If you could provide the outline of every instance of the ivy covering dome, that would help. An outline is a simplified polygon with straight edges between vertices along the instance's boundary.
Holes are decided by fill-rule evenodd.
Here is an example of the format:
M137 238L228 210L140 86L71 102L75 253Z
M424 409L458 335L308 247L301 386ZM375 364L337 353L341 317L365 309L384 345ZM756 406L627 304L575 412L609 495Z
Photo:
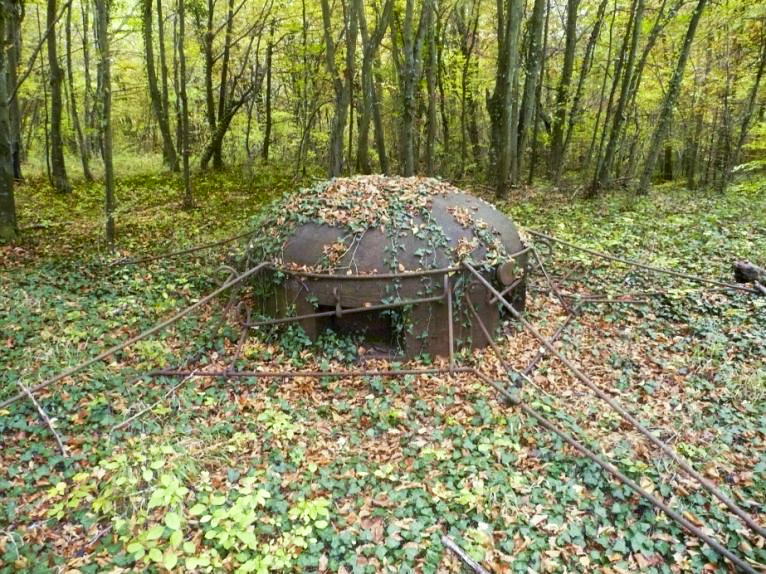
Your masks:
M259 217L247 253L250 262L271 261L277 269L279 287L266 298L265 313L272 316L301 315L328 308L339 311L333 321L310 319L300 322L312 338L326 327L380 334L392 346L412 357L423 352L445 355L447 319L433 322L434 316L446 311L444 302L434 301L380 314L371 313L343 316L343 309L422 299L451 290L451 305L460 310L467 292L490 328L497 327L499 312L486 288L472 281L459 266L464 259L476 264L500 289L513 285L509 298L520 311L524 307L526 255L522 239L511 220L489 203L439 180L420 177L365 176L350 178L336 178L299 191L276 202ZM451 313L458 346L483 346L488 342L481 332L473 329L466 313ZM390 327L384 317L394 317L400 324ZM428 321L422 327L418 318Z

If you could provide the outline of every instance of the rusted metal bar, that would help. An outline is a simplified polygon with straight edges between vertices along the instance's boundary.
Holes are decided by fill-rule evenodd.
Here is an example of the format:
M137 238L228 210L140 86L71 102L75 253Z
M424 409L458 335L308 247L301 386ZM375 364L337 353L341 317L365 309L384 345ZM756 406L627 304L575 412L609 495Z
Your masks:
M325 279L336 280L341 279L345 281L350 280L386 280L402 278L421 277L446 274L462 270L460 266L414 271L408 271L396 273L371 274L367 275L361 274L343 275L327 273L321 273L306 271L288 269L271 264L270 268L275 271L290 275L315 279Z
M192 376L196 378L281 378L286 379L303 377L314 378L321 378L368 377L377 376L385 378L392 378L407 375L438 374L450 374L450 370L447 366L439 368L384 370L320 371L223 371L196 372L185 370L161 370L149 372L147 376L157 377L161 376L174 377L183 377ZM455 367L453 373L473 372L473 367Z
M545 267L543 263L541 258L536 249L532 249L532 253L539 265L540 269L545 277L551 289L554 293L564 308L568 313L571 313L571 310L568 304L552 280Z
M464 297L468 307L493 351L507 374L513 373L520 374L506 362L502 353L495 342L472 302L467 292ZM515 382L515 386L520 388L521 385L519 381Z
M552 345L564 332L575 316L575 312L580 305L576 305L572 312L567 316L565 320L557 329L548 341ZM541 349L522 372L523 374L528 376L535 368L542 358L544 357L546 353L545 349Z
M567 246L571 248L585 252L598 257L649 271L673 276L700 283L713 285L739 291L758 294L758 291L739 285L718 281L650 265L639 262L618 257L577 245L533 230L528 230L528 233L540 238Z
M611 463L604 460L586 446L539 413L515 397L500 385L476 369L473 372L484 382L494 388L524 413L537 421L542 427L556 435L583 455L597 464L655 507L664 512L666 515L721 555L725 557L741 570L749 574L758 574L754 568L726 548L715 539L707 535L703 531L659 499L642 488Z
M695 479L711 494L723 503L748 526L756 533L766 538L766 529L755 522L753 518L711 482L699 473L684 459L666 444L655 436L647 429L632 415L600 389L593 381L557 350L504 298L500 298L501 302L517 320L574 374L576 378L588 387L598 397L605 402L625 420L630 423L646 438L676 462L684 471ZM464 261L463 266L473 273L485 287L499 296L497 290L475 269L469 263Z
M502 296L506 295L520 284L523 278L518 278L512 283L506 287L500 292ZM489 300L489 304L494 304L499 300L493 295Z
M491 574L491 573L464 551L457 543L444 534L441 538L442 544L456 555L464 564L470 568L477 574Z
M255 234L257 231L251 231L218 241L213 242L200 245L186 249L162 254L134 259L121 259L110 263L110 266L119 266L140 264L158 260L172 258L197 252L226 244Z
M448 337L449 367L450 372L453 372L454 368L454 343L453 320L452 295L449 277L447 273L444 276L444 290L447 305Z
M150 336L166 328L227 290L238 283L262 270L268 264L262 263L228 281L212 292L198 301L151 328L108 349L96 356L80 363L45 381L28 389L33 393L49 386L90 366L137 342ZM26 396L24 393L19 393L0 403L1 409Z
M385 310L423 303L441 301L445 299L445 295L440 295L423 298L407 300L384 304L359 307L341 310L343 315L350 314ZM308 314L264 320L252 323L249 322L245 323L245 327L252 328L294 322L307 319L336 316L338 311L333 310Z

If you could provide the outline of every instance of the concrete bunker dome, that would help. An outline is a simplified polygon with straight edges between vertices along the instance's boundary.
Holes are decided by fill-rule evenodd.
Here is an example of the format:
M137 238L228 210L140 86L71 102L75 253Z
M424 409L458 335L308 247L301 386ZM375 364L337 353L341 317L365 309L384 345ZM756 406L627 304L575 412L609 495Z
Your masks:
M491 293L460 265L465 260L479 267L483 275L507 296L517 310L523 311L526 292L527 249L511 219L485 201L440 180L420 177L401 178L376 175L333 179L299 191L276 202L259 217L246 252L249 262L269 261L275 264L270 278L259 285L260 312L270 318L306 316L298 322L313 340L327 329L360 333L371 347L389 354L411 358L426 353L433 356L445 356L461 348L482 348L489 343L469 307L475 308L491 335L497 330L502 312Z

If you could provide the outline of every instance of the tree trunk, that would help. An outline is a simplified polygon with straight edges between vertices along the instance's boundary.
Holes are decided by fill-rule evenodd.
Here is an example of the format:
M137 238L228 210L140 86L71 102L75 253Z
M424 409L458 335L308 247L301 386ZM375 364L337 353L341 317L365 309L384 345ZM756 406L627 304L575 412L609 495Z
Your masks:
M177 51L179 67L179 92L181 108L182 159L183 169L183 182L184 186L183 207L190 210L194 205L190 169L189 120L185 47L185 0L178 0L178 26Z
M5 158L0 163L0 241L4 242L16 239L18 231L17 226L14 193L14 177L11 159L12 155L11 136L12 131L8 103L8 91L5 72L6 60L6 49L0 49L0 157ZM0 0L0 37L5 41L7 23L6 18L10 13L11 9L9 0Z
M563 164L564 134L574 63L577 35L577 11L579 4L579 0L567 0L567 17L564 61L560 79L557 87L552 134L550 165L550 171L553 176L554 184L558 183Z
M632 78L635 59L640 34L644 8L644 0L634 0L628 27L629 32L623 45L616 69L612 93L617 83L622 77L620 93L616 107L612 115L613 119L603 158L599 162L595 178L588 195L593 196L608 183L617 149L618 143L625 118L625 110ZM624 72L620 75L623 60L625 61ZM625 60L625 50L629 44L627 60Z
M507 0L504 5L502 1L498 2L497 32L498 54L494 91L488 98L487 105L490 118L490 180L494 181L495 193L499 199L507 195L507 185L510 172L510 160L509 151L511 147L512 128L511 123L513 91L513 82L518 62L518 41L521 18L522 4L521 0Z
M90 170L87 151L85 147L85 143L80 123L73 76L72 53L72 27L71 23L72 7L71 3L67 6L66 29L66 56L67 76L69 85L70 113L72 124L75 132L83 170L84 178L89 182L94 180Z
M466 4L460 4L455 10L455 25L459 34L459 42L463 63L461 73L461 113L460 117L461 133L461 141L460 176L464 176L466 169L466 163L469 159L468 148L469 140L473 153L473 159L477 171L481 170L481 163L478 125L476 117L476 107L472 77L476 72L473 55L478 36L478 24L480 13L480 0L474 0L471 4L470 21L468 21L465 12Z
M272 69L273 47L274 21L272 22L269 40L267 47L265 62L266 72L265 109L265 122L263 143L261 156L264 162L268 162L272 128Z
M545 76L545 70L547 49L549 30L550 8L550 0L546 0L545 20L541 56L539 78L536 88L534 117L531 143L532 145L531 156L529 164L528 185L532 185L534 181L535 173L539 150L538 133L540 120L542 113L542 87Z
M377 70L375 73L375 81L373 85L372 100L372 107L376 150L378 155L381 173L386 174L390 172L389 162L385 142L385 135L381 109L382 79L380 74Z
M526 59L526 69L518 131L517 162L521 171L529 134L535 113L538 83L541 79L540 75L542 59L542 41L546 0L535 0L532 12L528 25L528 45Z
M418 95L418 88L422 67L421 55L427 29L427 24L432 8L432 0L423 0L419 21L416 30L414 23L414 8L415 0L406 0L405 13L402 34L402 49L403 55L400 76L400 80L402 100L402 118L400 128L400 142L401 168L403 176L412 176L415 172L415 129L416 107Z
M167 110L163 105L163 101L156 77L153 47L153 26L152 22L153 8L152 0L142 0L143 30L145 54L148 84L152 110L160 128L163 145L163 160L166 166L172 171L177 171L177 158L170 129Z
M92 95L93 91L90 70L90 41L89 2L81 2L82 24L82 39L83 67L85 86L83 97L83 115L84 125L83 142L85 152L89 158L92 156L93 148L92 136L95 124L93 116L93 107L91 104Z
M362 102L359 114L359 129L357 139L356 169L361 173L368 174L372 172L369 154L369 136L370 124L373 120L374 108L378 106L376 101L377 97L373 74L373 65L377 56L377 52L388 27L393 9L393 0L386 0L379 20L371 35L368 31L362 0L355 0L357 4L357 10L359 25L363 48L361 75ZM378 129L378 122L375 121L376 134L379 128L382 136L382 119L378 117L381 124ZM383 166L385 159L381 159L381 171L384 171Z
M214 63L213 50L213 44L214 34L213 27L214 7L215 5L214 0L208 0L207 5L207 23L202 44L204 61L206 116L210 132L213 133L216 127L216 114L213 90L213 67Z
M585 171L590 169L596 142L598 138L600 122L605 100L606 87L609 77L609 62L611 62L614 36L614 25L617 12L617 4L618 0L615 0L609 30L609 38L607 47L606 64L604 68L604 72L599 95L599 104L594 123L593 131L585 163ZM607 116L605 119L603 133L605 133L608 120L608 114L609 110L607 106ZM603 140L603 136L599 148L599 157L600 159L601 147ZM613 95L613 90L610 94L610 99ZM611 106L611 98L609 104Z
M680 92L682 78L699 21L702 15L707 0L699 0L692 15L679 56L677 64L664 98L651 140L648 151L638 189L638 193L644 195L648 192L658 155L669 129L673 111L677 98Z
M164 120L168 125L168 134L172 134L170 127L170 107L169 102L168 71L165 44L165 34L164 30L165 26L162 7L162 0L157 0L156 4L158 20L158 39L160 58L160 72L162 96L161 107L164 116ZM175 146L171 137L169 146L172 150L172 160L169 164L170 169L175 172L179 171L179 165L178 158Z
M435 10L432 10L429 15L426 34L428 39L427 44L428 63L426 73L427 97L427 111L425 157L426 171L426 175L433 176L435 167L434 162L436 131L437 126L436 95L436 75L438 63L437 56L436 41L434 21L435 19L434 14Z
M62 91L63 72L58 61L56 39L57 41L56 26L56 0L47 0L47 16L46 21L48 33L47 42L48 63L51 95L50 140L50 151L52 184L55 191L59 193L71 193L72 188L67 176L65 163L61 121L63 108Z
M719 190L724 191L731 180L733 170L739 161L742 149L747 138L751 120L755 109L759 89L766 65L766 34L762 33L762 42L758 66L756 74L741 121L738 139L726 165L722 175Z
M21 55L21 31L22 9L19 0L14 0L7 3L7 20L6 25L8 32L6 40L7 50L7 77L6 92L12 93L9 103L9 114L11 130L11 153L10 157L14 179L21 181L22 177L21 163L22 159L22 129L21 114L16 87L18 79L18 66ZM0 34L5 34L6 27L2 27Z
M567 151L575 125L580 113L580 104L585 85L585 81L590 70L594 51L603 24L606 7L608 0L601 0L597 10L596 20L587 44L585 52L578 82L568 119L566 132L561 150L561 157L558 163L558 168L554 175L554 181L559 182L562 170L565 164Z
M115 237L114 211L116 203L114 185L113 156L112 126L111 119L111 57L109 41L109 18L110 0L95 0L97 16L97 34L99 53L99 71L101 87L101 136L103 143L104 177L105 193L106 239L111 249L114 249Z
M326 49L326 62L328 71L332 78L335 95L335 106L329 145L329 177L339 177L343 171L343 152L344 136L351 96L351 83L353 79L353 70L357 31L357 17L356 2L350 2L344 9L344 25L346 40L346 48L345 69L342 75L338 70L335 63L336 46L332 36L333 30L331 19L331 11L328 0L322 0L323 27Z
M232 31L234 14L234 0L228 0L228 5L227 16L222 57L221 71L219 85L219 92L217 121L220 123L226 111L228 94L227 96ZM212 157L213 161L213 168L217 170L223 169L224 165L222 154L223 137L225 136L226 130L221 133L221 137L213 137L211 140L214 144ZM210 48L212 53L212 35L210 41Z

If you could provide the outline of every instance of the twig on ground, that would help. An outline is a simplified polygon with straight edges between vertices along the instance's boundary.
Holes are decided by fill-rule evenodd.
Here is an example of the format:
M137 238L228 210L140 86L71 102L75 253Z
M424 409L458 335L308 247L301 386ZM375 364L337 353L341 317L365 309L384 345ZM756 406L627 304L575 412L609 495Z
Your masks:
M16 383L21 388L23 393L30 399L36 408L40 416L50 430L59 446L62 456L67 457L66 447L64 445L60 436L55 429L53 423L39 403L34 397L29 388L20 381L22 380L17 380Z
M192 372L169 390L163 397L147 407L146 407L122 422L112 427L109 434L111 434L128 426L137 419L147 412L151 410L166 399L185 383L194 377L198 370L193 370Z

